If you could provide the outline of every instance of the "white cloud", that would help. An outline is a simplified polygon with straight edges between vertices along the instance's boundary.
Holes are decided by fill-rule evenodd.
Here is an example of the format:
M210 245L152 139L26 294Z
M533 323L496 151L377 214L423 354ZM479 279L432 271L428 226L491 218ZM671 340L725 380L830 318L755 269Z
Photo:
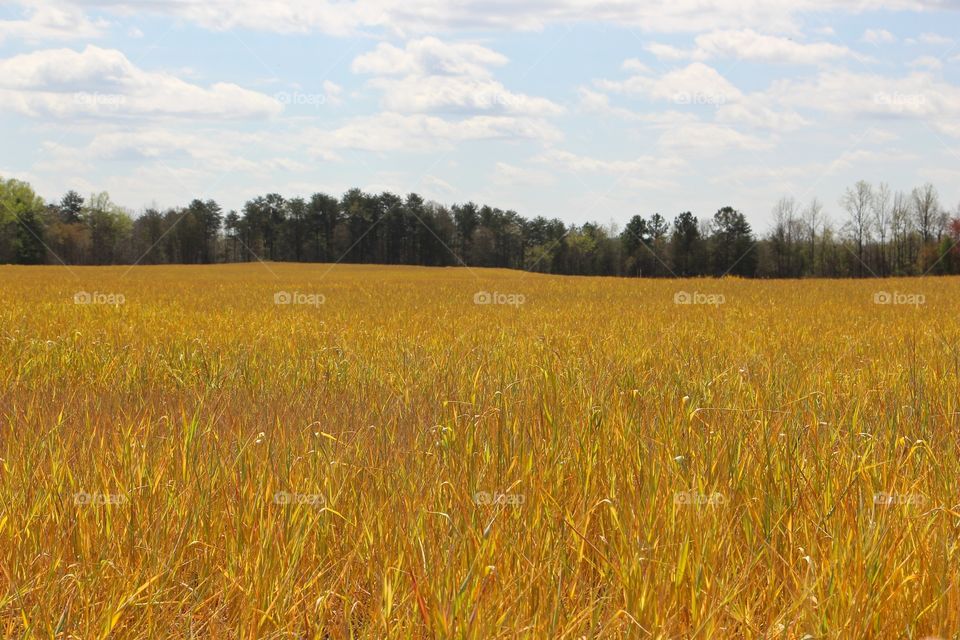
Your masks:
M651 43L644 46L644 49L656 57L661 60L675 61L684 60L706 60L710 56L700 49L688 50L683 49L673 46L660 43ZM638 71L646 71L646 69L634 69Z
M699 48L716 57L732 57L759 62L802 64L816 64L849 57L858 58L857 54L846 47L824 42L803 44L787 38L760 34L747 28L746 30L716 32L696 37L696 43Z
M535 169L525 168L502 162L497 162L495 168L492 180L495 184L502 186L524 187L539 186L548 186L556 183L556 178L553 174L546 171Z
M448 197L454 194L458 193L458 189L453 185L439 177L431 174L427 174L420 181L420 185L425 189L428 196L436 194ZM405 188L395 189L395 193L403 193Z
M938 70L942 68L943 64L941 60L932 56L924 56L917 58L910 62L910 66L920 68L925 68L933 70Z
M792 110L777 110L775 101L762 93L744 94L712 67L698 61L683 68L671 71L659 77L639 74L621 82L602 80L596 83L600 88L621 93L642 95L655 100L669 100L680 107L701 106L714 107L717 122L723 126L716 132L704 131L719 134L717 146L733 145L748 148L767 148L768 143L756 139L730 134L726 125L738 124L774 131L793 131L809 122ZM580 89L581 107L595 112L670 126L696 124L697 117L679 118L677 112L667 112L659 122L653 113L638 114L622 108L611 106L608 95L588 89ZM670 142L675 144L684 142L693 129L682 129Z
M562 113L562 108L549 100L512 92L508 90L500 83L492 80L463 77L433 76L423 77L411 76L404 79L380 79L372 81L370 85L384 91L383 104L387 110L405 112L486 112L540 116L550 116Z
M736 123L774 131L786 132L796 130L811 123L794 111L778 111L765 104L766 98L761 95L750 96L738 103L720 105L717 110L717 120L721 122Z
M6 170L0 167L0 178L5 180L14 179L33 184L37 184L37 176L30 172L15 170Z
M897 38L889 31L885 29L867 29L864 33L860 40L863 42L876 45L893 43L897 41Z
M938 80L929 73L917 72L901 77L887 77L875 74L862 74L844 70L821 72L815 79L785 80L776 82L767 93L767 98L795 108L806 108L835 114L853 119L865 116L915 118L921 118L948 135L960 135L955 123L960 121L960 87Z
M651 171L666 173L674 173L680 171L685 164L683 160L677 157L655 156L643 156L630 160L611 160L601 159L575 154L571 152L559 150L550 150L538 157L538 161L546 163L575 172L625 174L641 173Z
M611 105L610 98L607 94L601 93L585 87L581 87L578 91L580 99L579 106L584 112L616 117L627 120L631 120L639 118L641 114L636 113L628 109Z
M766 97L759 96L745 96L741 102L716 105L716 119L718 123L744 125L779 132L790 132L810 123L794 111L777 111L765 104ZM635 112L622 107L612 106L609 95L586 88L579 88L580 108L585 112L615 117L632 122L637 122L662 129L678 127L682 125L703 126L695 114L672 111ZM754 146L765 147L764 142Z
M936 46L949 46L954 44L954 39L934 33L924 33L919 36L919 41L924 44Z
M78 7L62 6L51 3L39 4L27 6L24 19L14 20L0 20L0 43L7 39L20 39L30 42L50 40L90 39L100 37L109 25L105 20L91 21Z
M69 170L80 174L85 173L91 160L121 162L138 166L155 162L175 164L187 160L197 163L200 173L244 170L253 172L261 170L274 161L254 162L245 158L241 152L264 144L264 136L233 131L229 136L213 134L209 132L193 133L178 131L168 128L145 127L116 129L94 134L87 143L81 146L66 145L58 142L48 142L43 145L44 154L37 166L44 171L59 170Z
M146 5L147 10L173 15L211 29L245 28L279 32L303 32L318 31L337 34L349 33L371 27L390 29L403 34L436 32L441 30L494 28L518 30L539 30L551 24L582 22L618 24L655 32L700 32L713 29L763 28L772 32L800 32L799 14L806 12L831 13L852 13L882 9L905 10L944 9L944 0L744 0L737 2L690 0L651 0L644 2L623 1L600 3L590 0L555 0L551 2L478 2L474 0L357 0L350 2L331 0L179 0L175 2L152 2ZM72 6L101 8L120 13L145 10L144 3L127 0L71 0Z
M682 174L687 164L680 156L661 154L656 156L646 155L624 160L597 158L573 153L565 150L552 149L535 158L536 162L567 172L580 175L586 174L611 177L615 177L619 186L626 188L653 190L677 189L677 180Z
M843 58L863 58L847 47L825 42L801 43L789 38L762 34L750 29L720 30L700 35L695 38L695 48L685 51L671 46L658 44L648 45L647 50L660 58L674 60L684 59L704 61L713 58L722 58L726 57L766 63L803 64L819 64Z
M509 140L526 139L547 141L560 139L561 135L558 130L538 119L501 116L475 116L458 120L450 120L428 114L402 114L386 112L371 116L358 117L335 129L330 130L312 129L303 132L303 137L311 141L310 148L321 152L348 149L378 152L399 151L419 152L452 149L459 143L474 140Z
M652 70L646 65L639 60L631 58L624 61L620 67L625 71L630 71L643 74L652 73Z
M499 53L478 45L467 43L446 43L431 37L408 42L403 50L388 44L381 44L373 51L355 58L351 68L356 72L378 76L368 83L383 92L383 104L386 110L405 113L470 112L540 116L559 115L564 109L549 100L510 91L501 83L493 79L489 67L506 63L507 59Z
M944 120L938 123L938 128L944 133L953 137L960 138L960 116L952 120Z
M47 49L0 60L0 103L8 109L32 116L54 116L59 117L82 116L109 117L142 116L217 117L263 117L278 114L282 109L280 103L271 97L228 83L217 83L207 88L188 83L170 73L145 71L135 66L119 51L91 46L79 52L68 49Z
M716 154L728 149L738 149L754 151L768 150L775 146L775 140L762 138L741 132L731 127L715 123L690 123L667 128L658 140L659 147L679 153L695 152L701 154Z
M711 184L722 185L732 183L740 185L763 184L778 182L778 190L788 192L796 190L788 180L808 177L817 175L816 171L823 168L811 165L775 166L754 164L738 163L734 166L725 168L710 179Z
M336 106L342 104L343 87L329 80L325 80L322 85L324 90L324 96L327 103Z
M695 62L684 68L671 71L659 77L653 77L646 75L635 75L623 81L602 81L598 83L600 87L612 91L644 95L652 99L670 101L681 104L699 103L708 104L719 104L739 100L743 94L713 68L700 62Z
M877 151L862 149L858 150L849 150L842 153L831 161L820 165L824 172L833 172L838 170L851 169L858 169L867 164L882 164L889 160L889 151ZM903 154L903 159L910 161L917 159L915 155L907 154Z
M479 45L468 43L445 43L432 36L408 42L403 50L388 43L380 43L375 50L357 57L352 64L352 70L356 73L369 74L378 76L397 75L462 75L486 77L490 75L489 67L507 64L507 57Z
M850 137L852 140L859 144L861 143L883 145L900 139L899 135L891 131L874 128L872 128L864 135L858 134Z

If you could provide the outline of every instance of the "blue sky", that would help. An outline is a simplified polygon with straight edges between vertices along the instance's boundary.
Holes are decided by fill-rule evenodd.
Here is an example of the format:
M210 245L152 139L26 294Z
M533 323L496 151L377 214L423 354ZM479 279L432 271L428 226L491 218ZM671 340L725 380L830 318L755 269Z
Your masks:
M938 187L943 208L955 213L960 205L960 0L746 0L737 2L533 0L466 1L190 0L133 3L119 0L6 1L0 8L0 176L27 179L49 200L72 188L84 194L104 190L135 213L150 205L174 206L201 196L235 209L255 195L275 191L291 197L324 190L337 196L350 187L420 193L443 203L476 201L573 222L623 223L635 214L692 212L705 217L727 204L740 208L762 232L779 197L794 196L802 206L816 195L838 227L845 219L838 202L845 188L861 178L905 191L929 181Z

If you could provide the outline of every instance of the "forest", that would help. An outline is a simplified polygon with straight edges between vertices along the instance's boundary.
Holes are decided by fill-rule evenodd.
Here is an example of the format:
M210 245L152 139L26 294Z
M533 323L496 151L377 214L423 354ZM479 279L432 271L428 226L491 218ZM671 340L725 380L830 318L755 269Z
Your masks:
M0 178L0 263L90 265L133 264L194 264L263 261L497 267L558 274L648 277L734 276L768 278L901 276L960 273L960 207L952 214L942 204L937 190L931 183L896 194L883 182L877 187L863 180L848 188L837 204L842 216L832 219L818 198L804 204L785 196L774 205L769 231L757 235L742 211L727 205L704 217L685 210L669 219L660 213L633 216L622 228L612 223L568 224L558 218L524 217L514 211L473 203L442 205L412 193L404 197L387 192L376 194L353 188L338 198L324 193L288 199L274 192L248 200L240 211L226 211L213 200L194 199L187 206L164 209L148 208L137 214L114 203L106 192L84 196L71 190L57 200L45 201L24 181Z

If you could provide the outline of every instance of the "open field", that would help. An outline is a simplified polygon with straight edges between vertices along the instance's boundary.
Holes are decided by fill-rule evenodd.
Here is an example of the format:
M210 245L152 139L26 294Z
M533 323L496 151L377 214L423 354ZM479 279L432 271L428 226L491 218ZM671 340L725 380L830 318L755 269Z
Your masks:
M633 280L555 277L498 270L259 264L206 267L0 268L0 637L230 638L951 638L960 631L960 278L849 281Z

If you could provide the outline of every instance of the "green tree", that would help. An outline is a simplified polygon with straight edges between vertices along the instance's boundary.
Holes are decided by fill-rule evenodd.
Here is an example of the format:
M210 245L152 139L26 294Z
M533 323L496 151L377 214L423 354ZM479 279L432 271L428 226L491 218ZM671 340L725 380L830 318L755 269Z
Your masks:
M757 257L754 238L751 227L742 213L728 206L718 210L713 219L713 233L711 240L713 274L719 276L729 274L750 277L756 273Z
M75 224L81 222L84 205L84 200L82 196L74 190L69 190L62 198L59 204L59 211L62 222L66 224Z
M309 244L309 259L317 261L330 262L336 259L332 255L334 247L335 229L341 223L340 207L336 198L323 193L316 193L311 197L308 207L307 217L311 240Z
M704 274L705 249L699 226L698 220L691 212L687 211L680 214L674 219L671 240L671 247L673 270L677 276L695 276Z
M129 257L129 252L124 250L130 246L130 239L133 225L130 215L111 201L108 192L101 192L93 195L89 198L83 212L83 221L90 230L92 244L91 253L91 261L96 264L117 264Z
M0 177L0 263L11 262L34 264L44 262L45 250L43 240L44 231L41 219L45 203L36 194L28 183L14 179L5 180Z

